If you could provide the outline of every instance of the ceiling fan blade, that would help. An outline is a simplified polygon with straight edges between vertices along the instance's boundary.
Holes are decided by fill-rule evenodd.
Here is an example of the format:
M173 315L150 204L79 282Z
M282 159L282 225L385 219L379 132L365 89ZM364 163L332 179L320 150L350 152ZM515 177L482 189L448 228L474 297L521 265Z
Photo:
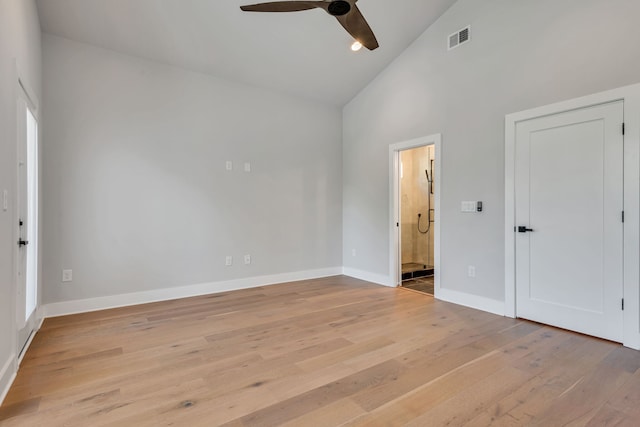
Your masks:
M245 11L262 12L292 12L308 10L316 8L325 8L325 1L280 1L276 2L259 3L259 4L240 6L241 10Z
M379 47L379 45L375 36L369 25L357 6L354 3L350 12L342 16L336 16L337 19L344 28L358 41L365 47L370 50L373 50Z

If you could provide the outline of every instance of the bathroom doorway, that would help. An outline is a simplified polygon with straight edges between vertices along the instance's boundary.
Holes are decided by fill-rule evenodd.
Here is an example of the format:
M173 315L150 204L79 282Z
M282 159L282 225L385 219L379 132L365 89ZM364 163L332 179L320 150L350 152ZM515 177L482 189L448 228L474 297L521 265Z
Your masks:
M435 152L433 144L406 150L400 152L400 208L401 274L402 286L411 289L432 295L434 294L434 242L435 204L434 195Z
M432 136L396 144L390 146L391 172L392 176L393 242L392 269L395 270L396 285L431 295L437 296L439 288L439 177L440 134Z

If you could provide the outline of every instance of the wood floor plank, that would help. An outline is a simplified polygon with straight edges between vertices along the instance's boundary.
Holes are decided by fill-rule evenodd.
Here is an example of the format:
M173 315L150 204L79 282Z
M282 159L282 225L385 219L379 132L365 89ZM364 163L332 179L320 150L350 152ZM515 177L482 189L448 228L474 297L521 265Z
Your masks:
M399 371L403 368L401 363L394 360L390 360L381 364L348 376L323 386L271 406L243 417L240 421L244 426L257 426L261 427L278 426L293 419L301 416L311 411L350 396L364 389L383 383L393 381Z
M22 362L21 369L0 411L0 427L45 426L50 427L119 426L261 426L419 426L636 425L640 415L640 353L609 342L526 321L510 319L439 301L408 290L382 287L348 277L339 276L47 319Z
M302 426L309 427L316 427L337 426L345 424L355 416L365 413L361 407L349 399L345 398L332 403L321 408L307 413L286 423L282 424L282 427L298 427Z
M529 356L528 348L531 344L541 340L540 336L546 334L540 333L539 329L534 329L521 336L518 340L508 342L504 347L496 347L492 350L477 357L465 357L469 361L463 364L459 361L454 364L455 368L450 368L445 364L450 363L451 354L433 359L425 359L424 363L429 367L423 371L435 374L433 378L422 378L422 384L412 384L408 389L412 379L405 380L404 389L400 388L394 391L392 387L389 391L381 390L371 394L371 400L366 402L363 406L372 408L369 414L353 421L350 425L365 425L382 423L380 425L402 425L429 412L438 405L456 396L479 381L483 380L501 370L512 360L516 360ZM472 342L465 347L450 349L454 355L462 355L467 354L477 346L478 342ZM385 395L394 399L378 407L384 400ZM544 344L548 347L552 346L554 341L548 339ZM559 335L554 339L559 342L567 338ZM376 394L381 393L382 398ZM514 329L510 328L501 332Z
M510 364L531 375L531 379L521 384L518 389L503 398L492 403L480 414L469 423L470 426L503 425L530 425L536 422L536 418L554 404L555 400L572 387L587 372L605 358L614 347L609 343L560 330L553 330L553 333L567 336L567 340L551 348L531 347L531 352L528 356Z

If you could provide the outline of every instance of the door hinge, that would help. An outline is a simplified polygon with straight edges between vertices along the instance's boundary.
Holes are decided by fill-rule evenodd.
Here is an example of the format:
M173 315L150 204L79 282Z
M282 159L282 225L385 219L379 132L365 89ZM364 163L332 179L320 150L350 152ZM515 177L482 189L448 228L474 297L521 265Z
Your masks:
M626 222L625 221L625 215L624 211L622 211L621 216L622 223Z
M624 312L624 299L622 299L622 309Z
M398 221L396 224L396 225L398 228L400 224L399 223Z
M625 123L622 123L622 135L625 135Z

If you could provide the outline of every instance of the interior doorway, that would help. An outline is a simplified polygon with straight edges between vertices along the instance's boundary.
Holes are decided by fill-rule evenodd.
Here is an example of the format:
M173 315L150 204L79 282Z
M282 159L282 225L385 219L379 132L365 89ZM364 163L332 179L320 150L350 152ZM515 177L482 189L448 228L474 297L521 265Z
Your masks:
M392 243L391 268L396 286L401 286L438 297L439 288L439 272L440 258L439 253L440 229L439 225L440 169L440 144L441 138L439 134L395 144L390 146L392 211L393 222L391 235Z
M640 349L640 288L639 284L640 236L640 165L640 83L511 114L505 116L505 302L504 315L511 317L523 317L619 342L630 348Z
M38 136L37 103L26 88L24 84L20 82L17 110L17 153L18 168L16 225L18 238L16 243L17 259L16 273L17 278L17 347L19 355L22 355L36 327L38 302L38 163Z
M424 146L400 151L400 240L401 276L402 286L428 294L434 295L434 241L435 205L434 196L435 150L433 145Z

